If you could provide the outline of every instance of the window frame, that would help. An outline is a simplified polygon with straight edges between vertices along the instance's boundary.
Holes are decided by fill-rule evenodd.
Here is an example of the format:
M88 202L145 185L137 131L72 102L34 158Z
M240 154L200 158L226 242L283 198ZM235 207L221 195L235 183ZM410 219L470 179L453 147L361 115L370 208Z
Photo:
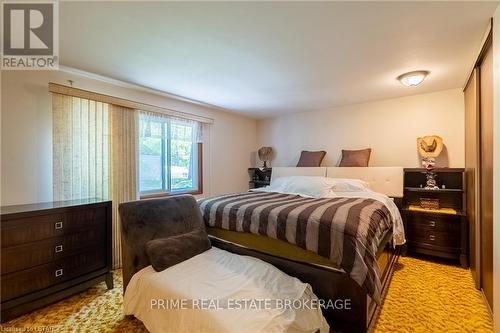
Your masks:
M190 157L194 159L195 154L197 155L197 184L196 189L178 190L163 190L163 189L167 188L167 181L170 188L171 189L171 167L167 167L171 161L171 120L164 119L166 121L161 121L162 125L162 137L161 141L162 149L162 156L161 161L162 167L162 190L156 190L140 191L140 180L138 186L140 199L147 199L172 196L174 195L187 194L198 195L203 193L203 144L200 142L193 142L193 148L196 148L197 152ZM139 150L139 157L140 155L140 148ZM140 167L139 172L140 174Z

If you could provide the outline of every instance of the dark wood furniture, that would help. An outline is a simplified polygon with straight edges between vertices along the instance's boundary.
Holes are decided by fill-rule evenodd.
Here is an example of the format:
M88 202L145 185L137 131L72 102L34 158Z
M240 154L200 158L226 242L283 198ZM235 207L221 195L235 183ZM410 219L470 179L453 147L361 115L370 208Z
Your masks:
M425 169L417 168L406 168L404 172L404 184L403 215L408 251L428 255L452 259L458 259L463 267L468 267L468 228L465 210L465 179L464 168L445 168L433 170L437 175L438 190L429 190L424 188L426 182ZM419 210L421 198L434 199L439 200L440 210Z
M272 168L263 168L265 169L257 168L249 168L248 171L250 179L249 183L249 187L250 189L254 188L258 188L270 185L271 176L272 172Z
M1 323L83 290L101 281L105 281L109 289L113 288L111 268L111 251L112 213L111 202L93 199L65 201L1 207L0 215L1 241Z

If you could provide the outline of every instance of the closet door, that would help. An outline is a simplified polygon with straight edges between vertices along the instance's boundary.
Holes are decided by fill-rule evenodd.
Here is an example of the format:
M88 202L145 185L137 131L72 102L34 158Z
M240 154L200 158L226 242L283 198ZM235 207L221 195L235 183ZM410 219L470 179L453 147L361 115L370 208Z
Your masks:
M480 231L479 227L480 223L479 196L479 160L480 156L479 147L479 86L478 69L475 68L464 91L465 107L465 166L466 188L466 208L469 225L469 262L472 275L473 276L476 288L480 289L480 243L479 239Z
M481 159L480 162L480 206L481 224L480 229L481 247L481 274L481 286L491 309L493 309L493 56L492 47L490 46L483 59L480 65L480 150Z

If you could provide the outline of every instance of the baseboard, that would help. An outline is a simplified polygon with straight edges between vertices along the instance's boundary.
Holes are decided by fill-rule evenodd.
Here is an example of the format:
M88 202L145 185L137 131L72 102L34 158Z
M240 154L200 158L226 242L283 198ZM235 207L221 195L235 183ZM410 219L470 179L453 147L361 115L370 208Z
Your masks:
M483 288L480 289L480 290L483 301L486 306L487 309L491 319L493 322L493 311L489 304L489 303L485 295Z

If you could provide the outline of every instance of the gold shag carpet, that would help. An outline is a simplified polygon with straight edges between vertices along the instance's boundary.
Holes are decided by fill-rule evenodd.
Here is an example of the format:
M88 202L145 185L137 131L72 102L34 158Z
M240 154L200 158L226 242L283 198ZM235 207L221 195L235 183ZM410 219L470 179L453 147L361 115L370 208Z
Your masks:
M493 332L491 319L480 292L475 289L470 272L459 267L410 257L400 257L379 317L374 327L374 332L447 332ZM23 332L147 332L141 322L135 319L124 318L122 307L121 271L115 271L115 288L108 291L104 282L84 292L27 315L15 319L2 325L0 331Z

